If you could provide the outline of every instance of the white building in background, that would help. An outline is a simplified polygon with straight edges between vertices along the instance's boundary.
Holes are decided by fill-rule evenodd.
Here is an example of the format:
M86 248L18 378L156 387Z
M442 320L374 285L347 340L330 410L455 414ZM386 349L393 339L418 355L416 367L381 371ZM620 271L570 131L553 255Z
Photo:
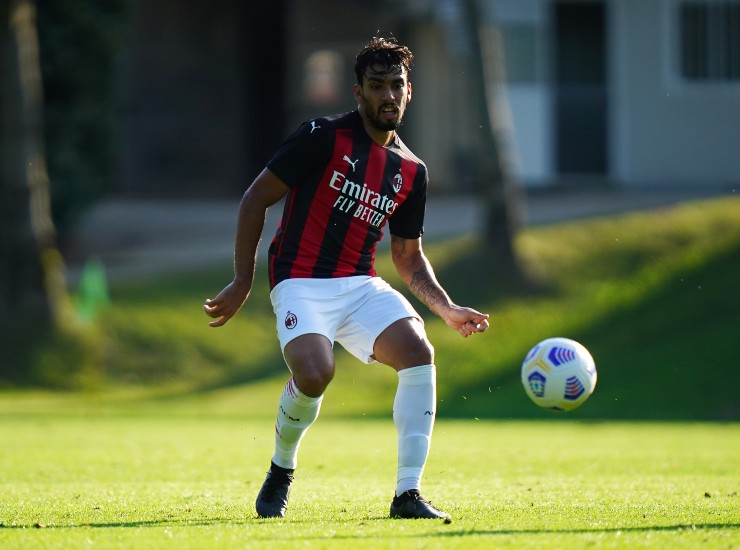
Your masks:
M513 125L520 179L529 187L545 187L558 182L606 182L616 185L730 186L740 183L740 0L479 0L484 19L499 31L504 45L507 76L505 89ZM436 185L450 188L469 187L470 144L478 124L470 118L465 81L464 36L455 30L461 0L427 0L387 1L372 8L358 1L298 0L293 3L292 23L288 35L295 37L288 81L300 80L300 68L316 50L336 51L348 60L340 80L345 87L352 77L350 61L359 42L379 29L392 29L419 54L411 77L416 89L403 136L429 165ZM304 103L300 87L293 92L292 123L324 108L349 106L345 103ZM345 24L339 31L334 24L321 28L327 13L334 16L343 11Z
M458 23L462 0L309 0L197 3L198 9L183 9L180 0L134 0L127 41L119 61L118 89L121 135L120 189L126 193L194 196L238 193L261 169L278 144L304 119L352 109L353 62L357 48L377 31L394 33L417 53L412 76L414 95L401 136L428 163L435 188L467 191L475 186L473 142L480 125L471 111L465 34ZM483 22L498 30L504 46L507 75L505 90L520 178L529 188L546 187L562 181L603 182L624 186L731 186L740 184L740 0L479 0Z
M608 0L604 1L486 0L486 15L500 29L505 47L508 77L506 88L513 124L522 181L529 186L542 186L583 176L599 178L618 185L700 185L727 186L740 183L740 0Z
M609 176L617 182L628 184L687 184L728 185L740 182L740 1L654 0L616 0L608 3L609 89L612 98L609 110Z

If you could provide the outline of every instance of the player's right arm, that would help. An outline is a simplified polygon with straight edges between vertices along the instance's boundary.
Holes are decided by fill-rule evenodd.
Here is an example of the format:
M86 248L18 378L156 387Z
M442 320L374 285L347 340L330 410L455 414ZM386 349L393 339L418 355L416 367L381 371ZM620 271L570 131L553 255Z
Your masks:
M215 298L206 300L203 308L206 314L215 320L208 324L212 327L220 327L230 320L239 310L249 296L253 282L256 263L257 250L264 224L267 209L281 199L290 189L277 176L268 169L264 169L244 194L240 202L235 243L234 260L234 279Z
M489 326L488 320L489 315L477 311L471 308L459 306L452 302L449 296L436 279L431 265L422 250L421 243L421 238L407 239L391 234L391 253L394 264L403 281L415 296L441 318L451 328L457 331L464 337L487 330Z

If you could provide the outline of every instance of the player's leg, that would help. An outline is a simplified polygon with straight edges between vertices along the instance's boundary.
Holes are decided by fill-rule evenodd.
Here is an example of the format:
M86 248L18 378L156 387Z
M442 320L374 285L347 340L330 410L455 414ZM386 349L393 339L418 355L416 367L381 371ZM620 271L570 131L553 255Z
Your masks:
M294 470L297 464L297 455L300 442L308 429L318 416L324 391L333 377L335 368L334 357L331 343L326 337L316 334L305 334L289 342L284 349L285 359L293 375L286 385L280 399L277 415L275 441L275 452L272 462L282 468Z
M394 368L398 374L398 387L394 402L393 415L398 434L398 463L396 492L391 507L391 517L439 519L451 520L450 515L435 508L420 495L421 479L429 451L436 410L436 370L434 364L434 350L426 335L422 322L416 318L404 318L388 326L377 338L374 345L374 355L375 359Z
M335 370L335 361L331 342L325 335L310 333L298 337L287 343L284 349L284 357L298 388L304 395L316 398L321 397L334 376Z
M335 366L331 342L324 336L316 334L305 334L292 340L285 346L284 355L293 376L287 383L280 398L275 428L275 451L267 477L257 498L256 506L259 517L284 517L287 507L290 488L297 463L297 454L302 438L318 416L324 391L333 377Z
M256 502L258 514L263 517L283 517L286 511L289 491L297 461L297 454L301 440L310 426L318 418L323 392L333 377L335 366L332 348L336 326L342 318L341 309L341 289L335 280L292 279L281 282L273 289L270 296L276 318L276 328L285 360L292 374L280 397L275 428L275 449L270 469Z
M436 410L436 378L433 349L427 339L421 322L417 319L407 318L397 321L384 330L376 340L374 348L374 356L378 361L395 369L398 375L398 384L393 409L393 416L398 434L398 464L396 497L410 490L420 490L423 471L429 451Z
M325 336L310 333L302 335L288 343L284 350L285 359L293 375L286 385L280 399L276 422L275 451L272 462L285 469L295 469L297 462L297 455L300 442L308 429L318 416L324 391L333 378L335 370L335 362L331 343Z

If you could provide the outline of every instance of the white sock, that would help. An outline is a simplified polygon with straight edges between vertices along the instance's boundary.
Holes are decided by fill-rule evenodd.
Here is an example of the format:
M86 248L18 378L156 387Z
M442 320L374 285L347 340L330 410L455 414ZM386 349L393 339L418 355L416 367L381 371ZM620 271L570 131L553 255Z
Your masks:
M424 365L398 371L399 382L394 404L393 415L398 434L398 464L396 496L412 489L420 490L422 475L429 450L436 411L436 371L434 365Z
M295 469L297 464L297 455L300 442L307 430L318 416L323 396L315 397L306 396L299 391L292 377L286 385L280 399L275 429L275 453L272 460L277 466L288 469Z

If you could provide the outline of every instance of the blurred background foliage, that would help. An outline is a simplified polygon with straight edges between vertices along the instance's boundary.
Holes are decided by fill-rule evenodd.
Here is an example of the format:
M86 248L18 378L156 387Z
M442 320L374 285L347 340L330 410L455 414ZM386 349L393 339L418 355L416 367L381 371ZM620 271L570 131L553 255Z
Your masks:
M0 70L3 76L0 97L0 195L2 199L0 262L0 377L14 384L46 384L66 388L90 387L101 373L98 328L76 315L69 295L64 256L60 245L84 211L111 189L117 131L113 123L115 117L114 64L120 52L128 9L125 1L86 2L71 0L14 0L0 4Z
M92 204L111 190L115 166L116 136L115 62L124 40L127 21L131 8L129 0L109 0L90 2L83 0L37 0L37 20L45 103L44 117L47 164L52 186L52 212L62 241L79 219Z

